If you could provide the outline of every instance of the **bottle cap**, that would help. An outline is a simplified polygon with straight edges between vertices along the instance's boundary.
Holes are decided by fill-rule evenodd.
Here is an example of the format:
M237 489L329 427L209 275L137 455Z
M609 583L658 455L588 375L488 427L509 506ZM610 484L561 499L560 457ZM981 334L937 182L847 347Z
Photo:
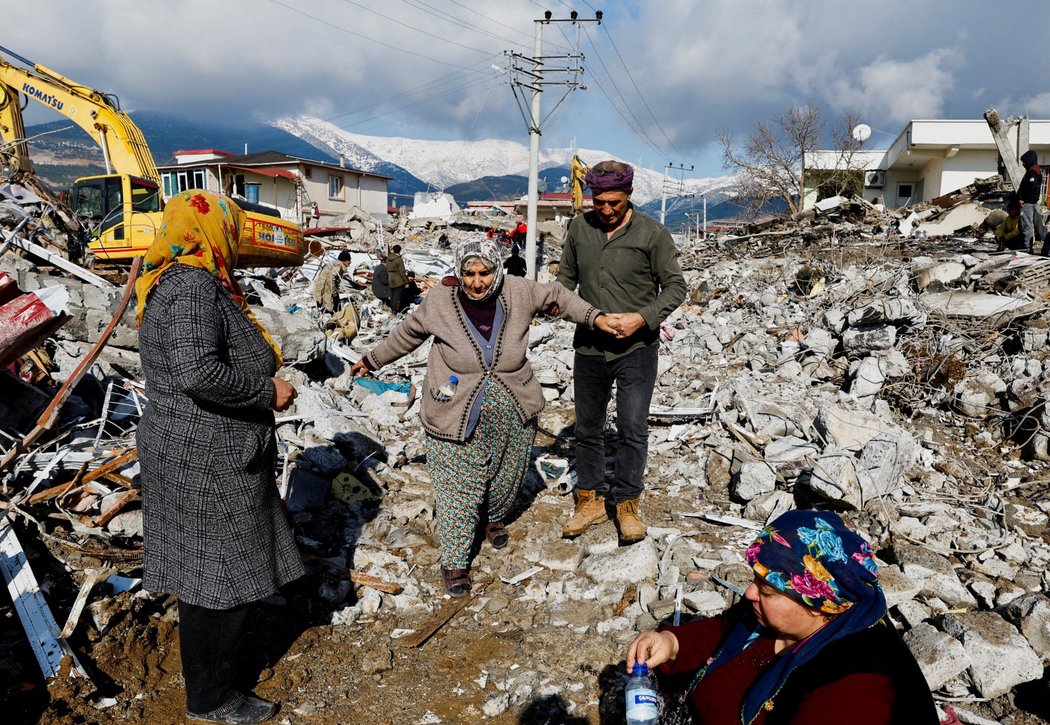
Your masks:
M449 381L453 383L457 383L458 385L458 377L455 375L450 375Z
M641 676L648 676L648 667L647 663L635 663L632 670L632 676L636 677Z

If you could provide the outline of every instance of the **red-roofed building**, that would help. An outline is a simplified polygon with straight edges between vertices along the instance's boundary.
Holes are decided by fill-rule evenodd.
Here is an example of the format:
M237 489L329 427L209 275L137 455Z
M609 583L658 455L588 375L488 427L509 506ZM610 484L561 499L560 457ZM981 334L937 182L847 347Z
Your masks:
M311 226L326 226L326 221L341 216L357 206L372 215L381 215L387 212L387 185L390 177L335 164L312 160L273 151L236 155L215 149L176 150L176 164L159 167L165 200L186 189L199 188L213 190L276 209L282 218ZM317 204L320 212L319 224L313 221L310 214L313 202Z

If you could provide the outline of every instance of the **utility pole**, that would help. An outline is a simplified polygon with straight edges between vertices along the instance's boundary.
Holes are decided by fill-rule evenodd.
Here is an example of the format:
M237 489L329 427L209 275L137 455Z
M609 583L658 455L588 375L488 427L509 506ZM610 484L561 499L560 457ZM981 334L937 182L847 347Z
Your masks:
M668 174L669 170L681 171L682 175L679 180L678 186L671 189L677 191L680 195L684 185L684 174L686 170L691 171L695 168L692 164L687 168L682 164L676 165L669 161L664 168L664 177L662 185L660 223L664 225L666 214L666 200L668 188Z
M584 22L601 22L603 15L602 11L596 11L594 20L580 19L576 11L572 11L567 19L553 19L551 11L545 11L543 19L535 20L534 50L532 59L518 53L506 52L511 60L509 71L513 90L530 135L530 151L528 189L527 224L525 255L528 277L535 280L537 276L537 239L538 176L540 137L543 128L572 91L578 89L585 90L586 86L579 82L579 77L583 70L581 63L583 55L579 53L580 24ZM575 52L569 55L543 56L542 35L543 26L551 23L572 23L576 26ZM565 85L566 91L546 117L541 118L541 94L543 86ZM552 60L563 60L567 62L566 67L546 67L545 63ZM525 89L531 91L531 108L526 115ZM566 76L559 80L547 80L546 75L560 74ZM531 63L531 70L526 69L518 63Z
M702 193L703 207L703 239L707 240L707 202L706 193Z

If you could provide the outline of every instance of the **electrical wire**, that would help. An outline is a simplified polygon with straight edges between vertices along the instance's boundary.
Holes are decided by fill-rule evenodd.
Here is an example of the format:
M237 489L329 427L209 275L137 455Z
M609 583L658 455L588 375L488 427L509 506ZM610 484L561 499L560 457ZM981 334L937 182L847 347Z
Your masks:
M272 3L336 30L374 43L395 51L443 65L459 68L465 70L472 70L469 67L435 58L419 53L376 39L364 34L346 28L318 17L279 0L268 0ZM490 51L479 51L488 54Z
M603 24L603 28L620 62L640 99L659 130L679 158L685 158L683 154L679 151L670 137L662 127L635 81L616 44L607 25Z
M372 9L354 0L343 0L343 2L357 7L381 18L388 20L408 29L415 31L432 38L469 50L488 55L491 55L491 51L477 48L450 39L437 34L432 33L399 20Z
M622 103L625 110L633 121L627 119L625 115L609 96L599 81L597 74L592 75L596 83L610 101L615 109L641 139L661 156L668 157L669 155L661 149L659 144L646 132L643 125L634 113L630 105L620 90L592 38L585 27L584 32L596 57Z

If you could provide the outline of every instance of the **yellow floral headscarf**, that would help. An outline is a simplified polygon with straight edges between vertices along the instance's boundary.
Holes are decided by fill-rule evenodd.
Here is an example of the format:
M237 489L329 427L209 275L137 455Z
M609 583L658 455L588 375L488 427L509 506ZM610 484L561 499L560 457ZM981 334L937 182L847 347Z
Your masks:
M232 275L238 257L241 231L244 225L244 213L230 198L210 191L189 189L166 202L161 226L144 257L143 272L135 284L137 298L136 321L140 324L151 293L163 273L175 263L203 269L211 273L231 295L274 351L279 367L283 361L278 345L245 303L242 291Z

